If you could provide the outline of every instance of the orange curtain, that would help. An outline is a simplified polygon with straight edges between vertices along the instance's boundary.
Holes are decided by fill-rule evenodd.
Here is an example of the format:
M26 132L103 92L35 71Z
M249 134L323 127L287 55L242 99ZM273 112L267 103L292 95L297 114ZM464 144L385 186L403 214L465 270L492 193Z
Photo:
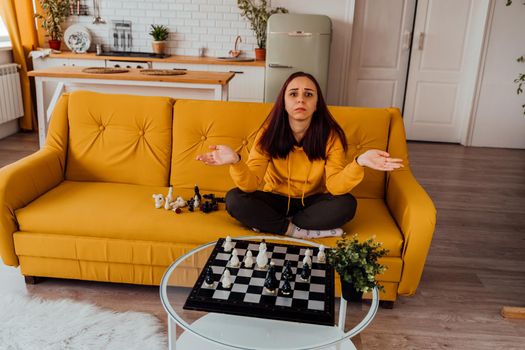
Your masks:
M38 45L38 39L35 24L32 0L0 0L0 13L9 33L12 45L14 61L21 66L20 76L24 106L24 115L20 120L20 128L26 130L34 130L37 128L36 115L33 105L33 101L30 82L27 73L32 67L31 61L28 57L29 52L35 49Z

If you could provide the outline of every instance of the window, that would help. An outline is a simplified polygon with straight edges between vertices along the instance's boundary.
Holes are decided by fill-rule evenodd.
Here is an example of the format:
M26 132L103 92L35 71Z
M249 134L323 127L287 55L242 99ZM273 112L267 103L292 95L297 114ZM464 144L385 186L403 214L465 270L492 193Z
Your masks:
M9 43L10 41L9 36L7 30L1 17L0 18L0 43Z

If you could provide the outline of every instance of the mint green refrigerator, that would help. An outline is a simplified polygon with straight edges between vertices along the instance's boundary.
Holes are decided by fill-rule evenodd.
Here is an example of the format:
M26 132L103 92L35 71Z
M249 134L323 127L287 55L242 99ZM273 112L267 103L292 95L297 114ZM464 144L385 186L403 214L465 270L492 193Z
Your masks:
M290 74L299 71L310 73L317 79L326 99L326 94L331 36L331 21L329 17L324 15L292 14L274 14L268 19L267 33L265 83L265 102L274 102L283 84Z

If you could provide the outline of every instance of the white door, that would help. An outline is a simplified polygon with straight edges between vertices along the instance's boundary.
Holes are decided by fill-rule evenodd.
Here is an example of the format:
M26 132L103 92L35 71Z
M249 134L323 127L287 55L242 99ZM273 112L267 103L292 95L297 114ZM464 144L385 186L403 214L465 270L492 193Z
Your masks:
M404 121L408 139L445 142L461 142L467 126L473 98L484 28L484 20L488 6L488 0L419 0L417 7L404 111Z
M348 103L355 106L380 107L388 107L393 106L402 108L403 104L410 51L411 35L414 17L416 0L356 0L353 33L352 53L349 84Z

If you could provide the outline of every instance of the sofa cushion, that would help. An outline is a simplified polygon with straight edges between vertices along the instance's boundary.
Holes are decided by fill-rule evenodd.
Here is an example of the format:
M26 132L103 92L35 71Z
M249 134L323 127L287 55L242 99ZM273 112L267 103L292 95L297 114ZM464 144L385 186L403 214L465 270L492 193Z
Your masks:
M174 106L173 115L173 132L172 171L170 181L171 185L177 188L193 188L196 183L202 188L212 191L221 191L225 192L234 187L234 183L230 178L228 166L218 167L211 167L195 160L196 155L209 151L209 145L227 144L240 154L242 158L246 159L252 146L259 127L271 110L272 104L212 101L177 100Z
M142 186L125 184L65 181L58 186L29 204L29 205L16 211L20 232L35 233L139 241L180 243L184 245L201 244L213 241L220 237L254 235L253 231L241 225L226 212L222 205L219 211L207 214L198 211L191 213L186 210L180 215L164 209L155 209L152 194L168 192L165 187ZM378 241L382 241L390 251L388 255L394 257L400 257L403 239L382 200L370 199L358 200L358 209L355 218L344 228L349 234L358 233L363 240L375 234ZM189 198L194 191L174 189L174 194ZM336 238L317 240L328 246L335 245Z
M165 97L135 96L97 93L85 91L75 91L70 94L68 105L69 141L65 179L77 181L96 181L158 186L166 186L168 182L171 156L171 129L173 100Z
M170 181L174 187L185 188L192 188L196 184L203 188L215 191L227 191L235 186L229 175L228 167L211 167L195 160L195 156L203 152L207 152L210 145L223 144L229 145L246 159L251 148L256 134L261 124L269 113L272 105L270 104L210 101L179 100L174 104L172 170ZM349 162L358 155L369 149L375 148L386 150L391 116L387 109L369 108L335 107L331 105L330 110L345 132L349 148L347 155ZM357 198L384 198L384 189L385 177L384 173L366 168L365 173L365 178L352 192Z

